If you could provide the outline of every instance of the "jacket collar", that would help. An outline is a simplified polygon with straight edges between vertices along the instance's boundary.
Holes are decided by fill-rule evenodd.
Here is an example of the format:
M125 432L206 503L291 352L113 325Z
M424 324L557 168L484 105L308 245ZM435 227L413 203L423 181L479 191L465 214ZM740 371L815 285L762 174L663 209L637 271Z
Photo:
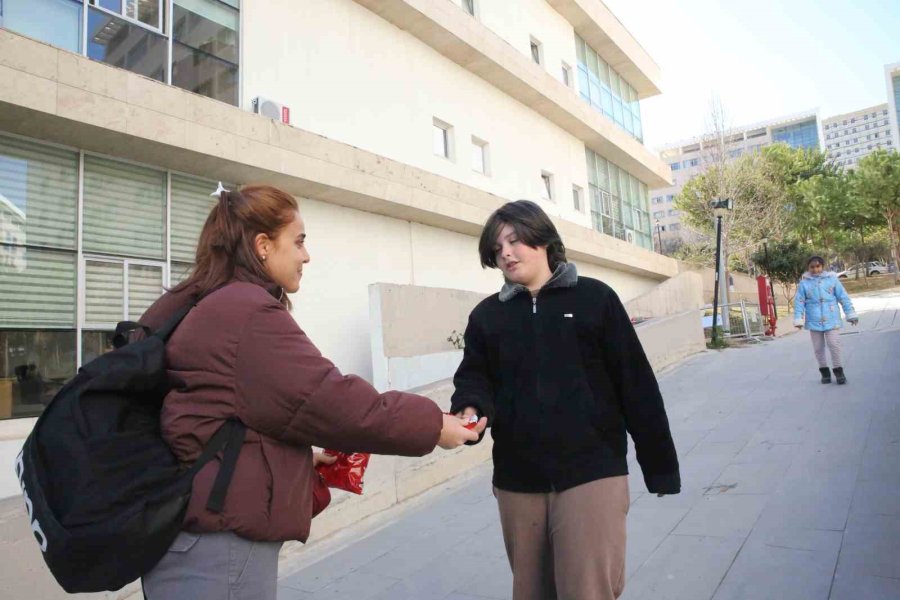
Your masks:
M232 281L237 281L251 283L258 285L264 289L277 300L281 301L284 295L284 290L279 286L268 278L264 278L249 269L240 266L235 268L234 275Z
M577 268L574 264L568 263L560 263L555 270L550 279L541 289L542 291L547 289L556 288L565 288L576 287L578 280ZM528 288L523 285L513 283L507 280L503 286L499 294L499 301L506 302L522 292L529 292Z
M835 277L837 273L830 271L824 271L817 275L813 275L807 271L803 274L802 279L813 280L818 278Z

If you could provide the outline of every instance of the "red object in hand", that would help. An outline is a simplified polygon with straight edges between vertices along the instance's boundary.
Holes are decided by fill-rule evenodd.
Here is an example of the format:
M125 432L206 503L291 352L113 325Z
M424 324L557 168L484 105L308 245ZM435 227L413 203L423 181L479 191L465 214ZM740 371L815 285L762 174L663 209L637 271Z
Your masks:
M359 495L363 494L363 478L371 455L367 453L346 453L330 450L323 450L324 455L336 456L337 460L332 464L321 464L316 467L317 472L321 475L323 480L328 487L344 490Z
M479 419L478 416L473 414L468 417L468 423L464 427L470 430L474 429L478 423ZM456 416L450 413L444 413L451 416Z

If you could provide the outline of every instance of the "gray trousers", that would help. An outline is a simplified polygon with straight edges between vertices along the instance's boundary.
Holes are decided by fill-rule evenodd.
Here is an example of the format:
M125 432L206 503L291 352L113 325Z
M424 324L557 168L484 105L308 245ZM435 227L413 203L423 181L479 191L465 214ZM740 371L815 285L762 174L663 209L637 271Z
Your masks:
M504 541L513 575L513 600L614 600L622 594L625 584L626 518L629 508L628 480L625 475L593 481L559 493L518 493L494 489L498 502Z
M159 564L142 578L144 593L147 600L276 600L278 557L282 542L255 542L244 539L231 532L196 534L181 532Z
M810 331L814 352L820 368L828 367L825 348L826 344L830 353L834 368L841 368L842 366L840 335L840 329L833 329L825 332L815 331Z

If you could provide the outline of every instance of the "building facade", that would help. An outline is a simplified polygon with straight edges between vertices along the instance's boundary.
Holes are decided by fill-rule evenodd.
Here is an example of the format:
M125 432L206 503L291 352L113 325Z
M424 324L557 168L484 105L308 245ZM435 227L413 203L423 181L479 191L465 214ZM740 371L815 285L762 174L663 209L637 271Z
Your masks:
M660 151L661 158L672 169L672 184L651 190L651 216L657 249L665 253L670 246L677 241L689 241L697 238L697 234L682 225L680 212L675 208L674 200L689 180L705 171L711 163L719 160L720 148L724 148L725 160L733 160L748 153L758 152L762 148L775 143L785 143L793 147L815 149L822 148L822 134L820 121L817 112L807 112L802 114L784 117L730 130L726 136L723 144L701 137L665 146Z
M888 111L888 118L892 143L895 150L900 151L900 63L885 65L885 74Z
M677 274L677 264L652 252L649 190L669 184L670 168L644 146L639 100L659 93L659 68L601 2L577 0L525 0L514 5L500 0L270 0L246 4L236 0L0 0L0 419L35 416L78 366L110 348L110 332L117 321L138 317L157 296L190 272L198 233L208 213L216 183L272 182L299 197L312 256L293 314L322 351L345 371L371 376L368 286L376 281L492 292L501 284L498 274L478 267L477 236L488 214L509 199L534 198L553 216L581 273L608 281L626 300ZM286 123L253 112L256 97L284 105ZM0 441L3 456L22 442Z
M888 105L884 104L832 117L823 120L824 147L833 163L845 169L853 169L860 160L875 150L880 149L896 149L892 134Z

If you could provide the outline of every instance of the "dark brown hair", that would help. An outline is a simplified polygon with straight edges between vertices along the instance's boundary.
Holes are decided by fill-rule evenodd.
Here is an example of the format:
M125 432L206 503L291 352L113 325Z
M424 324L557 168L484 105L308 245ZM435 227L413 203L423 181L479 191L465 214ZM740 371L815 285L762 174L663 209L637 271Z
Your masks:
M815 263L816 263L824 267L825 265L825 261L821 256L815 255L809 258L807 262L807 268L811 267Z
M274 239L283 228L291 222L299 209L296 199L288 193L269 185L248 185L237 191L223 191L208 217L201 231L196 252L195 268L189 278L175 287L172 291L190 289L200 297L234 279L236 271L240 270L262 282L271 282L255 249L255 238L260 232ZM285 294L281 301L290 309L290 303Z
M547 214L534 202L526 200L517 200L506 204L494 212L488 219L483 228L479 243L480 262L483 268L497 268L495 247L497 238L504 225L510 225L520 240L531 248L546 247L550 271L554 271L559 264L567 262L565 247L554 225Z

